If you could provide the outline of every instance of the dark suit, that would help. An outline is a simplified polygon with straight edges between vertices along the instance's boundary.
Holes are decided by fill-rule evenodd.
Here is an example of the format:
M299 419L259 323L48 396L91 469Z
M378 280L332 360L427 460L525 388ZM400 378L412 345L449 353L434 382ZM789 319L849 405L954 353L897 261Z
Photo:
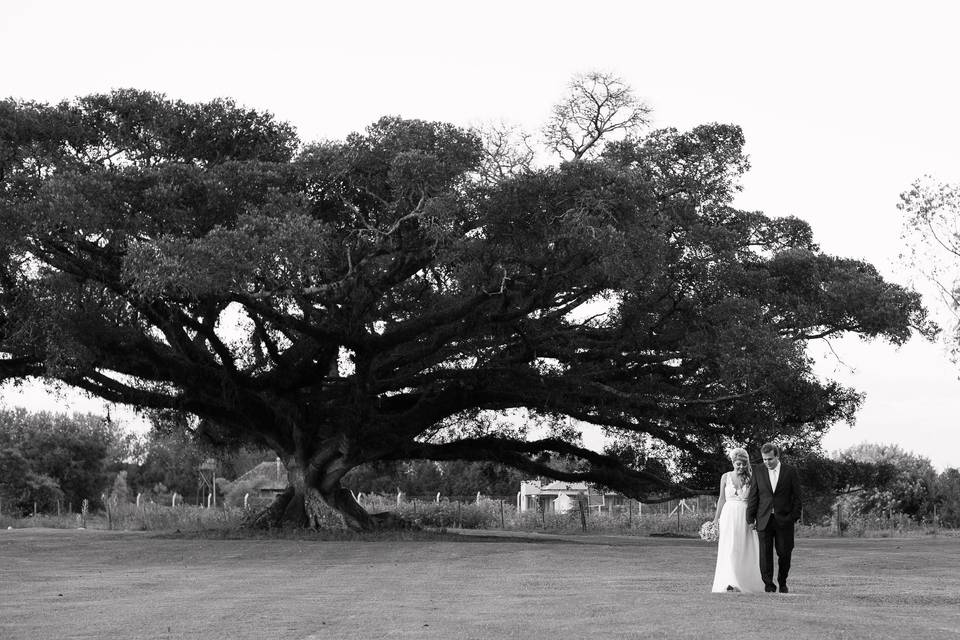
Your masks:
M746 513L747 523L756 522L760 551L760 574L768 590L774 588L773 571L773 552L775 547L778 560L778 571L777 580L782 588L785 584L790 569L792 552L794 545L794 523L801 518L801 492L798 474L795 469L781 462L776 490L772 488L767 467L762 464L754 466Z

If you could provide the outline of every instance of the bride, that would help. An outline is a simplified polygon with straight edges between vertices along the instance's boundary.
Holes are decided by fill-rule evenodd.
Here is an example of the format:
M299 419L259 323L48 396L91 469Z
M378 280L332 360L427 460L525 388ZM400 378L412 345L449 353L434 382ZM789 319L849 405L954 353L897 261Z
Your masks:
M714 522L719 531L718 552L714 579L712 592L738 591L746 593L763 593L764 587L759 568L759 549L757 533L748 525L746 517L747 501L751 483L751 468L747 451L737 447L729 455L734 471L724 473L721 479L719 497Z

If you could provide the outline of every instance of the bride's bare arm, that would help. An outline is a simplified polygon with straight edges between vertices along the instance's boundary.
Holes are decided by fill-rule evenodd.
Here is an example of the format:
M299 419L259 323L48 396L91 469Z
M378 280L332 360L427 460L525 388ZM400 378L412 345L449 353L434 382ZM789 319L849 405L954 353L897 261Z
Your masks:
M727 475L725 472L721 477L719 495L714 520L713 519L714 524L718 524L719 517L723 506L725 502L725 486L727 479Z

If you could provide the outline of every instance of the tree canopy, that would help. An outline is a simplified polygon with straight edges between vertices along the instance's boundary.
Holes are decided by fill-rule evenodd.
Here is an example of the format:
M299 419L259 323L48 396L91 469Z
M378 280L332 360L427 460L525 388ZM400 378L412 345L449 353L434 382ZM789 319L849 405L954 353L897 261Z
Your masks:
M739 176L748 168L739 127L720 124L642 132L644 110L638 110L626 137L553 166L490 172L479 135L450 124L387 116L341 141L301 145L290 126L226 100L193 105L147 92L126 90L51 105L12 100L0 102L0 353L0 377L56 379L111 401L197 416L191 428L210 441L270 448L283 458L295 481L286 503L287 517L305 518L304 497L319 496L359 529L376 525L340 482L359 464L411 459L497 461L535 475L596 482L646 501L690 494L729 443L758 444L777 435L782 441L813 442L836 420L851 419L860 400L856 391L813 375L806 341L851 332L901 343L914 331L931 332L917 294L884 280L869 263L821 253L806 222L733 208ZM612 433L670 449L683 477L586 449L568 435L570 420L600 425ZM546 428L545 435L502 417L513 410Z
M893 513L904 514L919 520L930 514L937 497L938 475L927 458L905 451L897 445L863 443L843 451L842 459L883 469L881 481L865 484L860 491L851 492L846 501L848 510L863 514L889 515Z

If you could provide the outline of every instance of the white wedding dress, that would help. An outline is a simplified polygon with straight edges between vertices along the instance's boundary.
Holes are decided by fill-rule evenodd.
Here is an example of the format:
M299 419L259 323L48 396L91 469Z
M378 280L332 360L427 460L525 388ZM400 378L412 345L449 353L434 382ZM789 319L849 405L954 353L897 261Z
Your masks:
M747 498L750 488L748 484L737 490L733 482L732 473L727 473L724 489L725 501L719 517L719 531L718 550L714 580L712 588L712 592L726 592L730 586L744 593L761 593L765 591L759 568L759 547L757 532L749 527L746 520Z

